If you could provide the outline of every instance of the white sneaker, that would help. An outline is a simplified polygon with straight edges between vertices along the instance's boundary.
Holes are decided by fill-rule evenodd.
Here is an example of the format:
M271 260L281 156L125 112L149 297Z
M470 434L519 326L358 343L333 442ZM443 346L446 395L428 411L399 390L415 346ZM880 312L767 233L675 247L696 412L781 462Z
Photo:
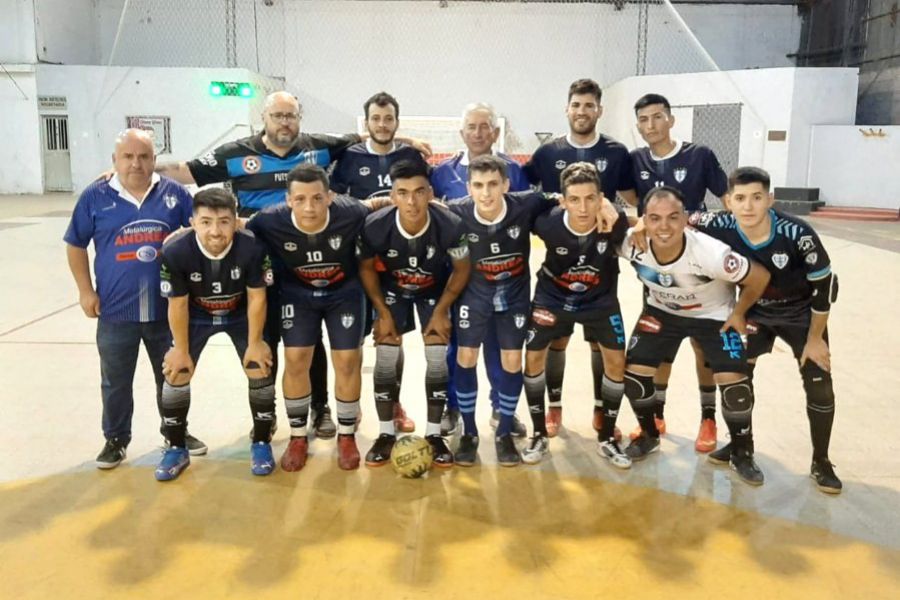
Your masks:
M605 458L614 466L620 469L630 469L632 465L632 461L620 448L614 440L600 441L597 446L597 452L600 456Z
M544 456L549 454L549 438L543 435L537 434L531 438L527 447L522 452L522 458L524 463L529 464L536 464L540 463Z

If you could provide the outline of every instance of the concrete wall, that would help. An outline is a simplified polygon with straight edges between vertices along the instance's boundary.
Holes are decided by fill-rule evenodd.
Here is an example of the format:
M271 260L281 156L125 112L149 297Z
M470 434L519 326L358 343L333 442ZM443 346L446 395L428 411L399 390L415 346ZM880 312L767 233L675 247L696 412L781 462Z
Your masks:
M172 153L159 156L158 161L165 162L192 158L215 144L247 135L251 124L259 124L263 98L267 93L280 87L279 82L259 77L242 69L187 69L74 66L38 65L37 70L37 90L42 95L66 96L68 102L69 132L72 175L76 191L86 186L102 171L110 167L110 158L116 134L126 127L126 116L170 116ZM211 80L254 81L259 91L253 100L228 97L213 98L208 95L208 85Z
M0 145L0 193L41 193L43 189L40 131L40 124L37 106L37 84L33 65L23 65L5 64L5 68L9 73L9 78L4 73L0 78L0 138L8 141Z
M900 126L860 126L813 126L810 147L811 158L808 173L809 186L820 188L821 198L830 205L886 208L895 210L900 208L900 180L895 173L900 162ZM863 134L873 132L883 132L885 136Z
M35 32L33 0L0 0L0 53L0 63L36 63L35 42Z

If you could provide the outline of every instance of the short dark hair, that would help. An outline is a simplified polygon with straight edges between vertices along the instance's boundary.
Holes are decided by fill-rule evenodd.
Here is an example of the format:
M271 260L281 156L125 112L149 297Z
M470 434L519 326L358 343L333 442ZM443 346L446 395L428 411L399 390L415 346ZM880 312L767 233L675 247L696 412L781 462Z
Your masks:
M652 93L641 96L634 105L635 115L640 110L649 106L657 104L660 104L664 106L667 112L671 114L671 106L667 98L659 94Z
M392 181L399 179L407 179L420 176L428 179L429 176L427 164L423 161L409 160L400 160L391 165L389 172Z
M326 171L321 167L317 165L308 163L303 163L296 166L289 171L286 184L287 188L290 188L291 183L295 182L306 183L313 183L317 181L321 182L325 190L329 190L329 180Z
M201 208L205 207L214 210L229 210L231 213L236 214L237 201L234 195L224 188L209 188L199 191L193 198L193 212L195 213Z
M390 105L394 107L395 113L395 117L399 117L399 103L394 97L387 93L382 91L375 94L364 103L364 114L366 119L368 119L369 113L369 107L373 104L382 107Z
M771 182L769 174L763 169L758 167L746 166L748 167L739 167L730 174L728 180L728 192L732 191L736 185L745 185L755 183L760 183L767 193L769 191Z
M643 207L646 209L651 200L666 196L670 196L676 199L682 206L683 209L685 205L685 198L682 192L673 186L663 185L655 187L648 191L643 200Z
M568 93L567 101L570 101L573 95L578 94L591 94L595 96L598 103L601 101L602 95L602 90L597 82L588 78L583 78L575 81L570 85Z
M508 180L508 167L506 161L499 157L491 154L482 155L472 159L468 167L468 179L471 180L471 176L473 172L483 173L494 172L498 172L503 180Z
M596 168L593 164L586 162L577 162L569 165L560 173L560 188L563 195L565 195L567 186L586 183L591 183L595 184L598 190L602 193L602 188L600 178Z

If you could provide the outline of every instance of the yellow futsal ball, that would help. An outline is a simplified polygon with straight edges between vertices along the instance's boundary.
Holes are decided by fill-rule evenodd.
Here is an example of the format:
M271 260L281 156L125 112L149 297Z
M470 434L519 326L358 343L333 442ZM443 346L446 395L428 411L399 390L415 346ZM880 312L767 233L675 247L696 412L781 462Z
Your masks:
M396 441L391 452L391 460L394 470L400 475L406 478L419 478L430 469L433 461L433 450L429 442L422 437L414 435L409 435L400 438Z

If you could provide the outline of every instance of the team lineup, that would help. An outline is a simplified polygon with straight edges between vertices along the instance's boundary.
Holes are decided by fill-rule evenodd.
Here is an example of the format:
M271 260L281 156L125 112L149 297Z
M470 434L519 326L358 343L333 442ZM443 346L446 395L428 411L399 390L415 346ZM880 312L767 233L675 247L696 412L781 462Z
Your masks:
M417 330L424 340L426 419L424 439L436 468L476 465L482 436L475 418L480 352L488 377L497 462L507 467L549 460L551 442L562 426L565 353L577 322L590 349L597 453L614 468L625 469L659 451L671 365L682 341L689 338L695 357L701 416L694 447L750 485L762 485L765 476L753 458L754 364L780 337L792 349L804 387L812 448L810 476L822 492L836 494L843 488L827 455L835 409L826 321L838 288L825 247L807 222L774 210L770 178L761 168L742 167L727 175L709 147L671 139L674 118L667 98L649 93L634 103L636 127L647 146L632 151L597 130L603 93L594 81L580 78L569 87L566 108L570 132L540 146L524 166L493 148L499 134L494 108L482 102L465 107L460 132L466 150L432 168L426 161L427 142L398 138L399 104L390 94L378 93L364 103L366 134L338 136L300 133L302 109L294 96L280 91L266 98L262 133L220 146L205 156L184 163L156 164L152 137L140 130L125 130L116 140L112 171L82 192L65 235L68 260L86 316L96 318L105 444L96 463L109 470L123 461L131 438L132 386L140 343L146 347L156 381L160 428L167 444L154 474L159 481L175 480L207 446L188 431L192 377L208 339L221 331L230 337L246 375L251 418L251 472L264 477L277 468L270 441L276 429L276 389L278 372L291 436L278 464L285 471L301 471L308 458L310 437L335 438L340 469L387 465L402 433L417 429L400 404L401 385L422 385L404 371L403 338ZM362 345L370 333L376 346L372 386L379 433L362 457L355 438L361 417ZM617 284L620 261L630 264L643 287L643 307L636 324L622 321ZM639 423L625 446L616 422L626 397ZM547 254L532 278L530 260L532 235L542 240ZM716 398L731 441L717 449ZM334 371L335 420L329 405L327 375L329 357ZM523 391L533 435L515 416ZM191 195L182 185L230 182L231 191L213 186ZM721 198L726 210L709 212L704 200L708 193ZM616 199L636 208L637 218L616 207ZM86 249L94 243L93 279ZM278 365L278 344L283 343L284 365ZM458 435L455 452L447 442Z

